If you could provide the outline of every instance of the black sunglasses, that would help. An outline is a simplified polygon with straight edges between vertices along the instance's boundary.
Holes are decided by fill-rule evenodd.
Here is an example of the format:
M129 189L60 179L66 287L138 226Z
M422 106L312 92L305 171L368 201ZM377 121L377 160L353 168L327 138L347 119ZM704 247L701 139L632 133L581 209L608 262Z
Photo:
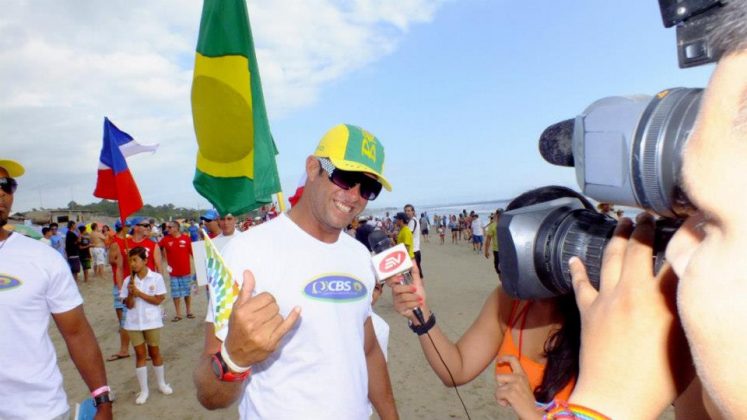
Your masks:
M152 225L148 224L138 224L136 225L144 228L148 228Z
M346 171L335 167L328 159L322 158L318 158L321 166L329 176L330 181L344 190L348 190L360 184L360 194L362 198L370 201L375 200L381 191L382 187L381 183L375 179L371 178L360 172Z
M14 194L18 186L17 182L14 178L8 177L0 177L0 189L7 194Z

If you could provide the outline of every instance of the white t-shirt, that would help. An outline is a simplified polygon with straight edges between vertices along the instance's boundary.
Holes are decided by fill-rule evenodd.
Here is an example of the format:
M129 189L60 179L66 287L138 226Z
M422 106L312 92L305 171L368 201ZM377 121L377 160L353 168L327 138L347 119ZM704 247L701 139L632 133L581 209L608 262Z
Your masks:
M161 306L152 304L140 298L135 298L133 308L128 310L126 318L123 327L125 330L142 331L163 327L163 318ZM135 274L135 286L142 292L150 296L163 295L167 293L163 277L159 273L149 270L147 274L142 280ZM128 297L128 286L132 276L127 276L124 281L119 295L123 299Z
M284 336L277 350L264 361L255 365L239 407L241 417L248 419L368 419L368 380L364 346L364 324L372 313L370 304L375 280L369 252L362 244L342 232L335 243L330 244L319 241L304 231L285 215L281 215L269 222L241 233L227 244L222 252L225 262L235 277L242 283L244 270L251 269L256 281L254 293L269 292L275 297L282 316L286 317L295 306L301 306L301 316L292 330Z
M483 227L481 223L479 218L474 218L471 224L472 234L476 236L483 236L484 234Z
M233 234L227 236L222 234L222 233L212 239L213 243L218 250L220 251L229 241L237 236L241 232L237 230L235 230Z
M51 418L66 412L69 408L63 386L63 379L58 367L56 353L48 333L51 315L67 312L81 305L83 301L66 262L54 249L42 243L19 234L12 234L0 250L0 359L4 365L0 369L0 419L12 419Z
M408 227L411 231L413 235L413 251L415 252L421 250L420 244L421 230L420 224L417 222L415 217L414 217L408 221Z

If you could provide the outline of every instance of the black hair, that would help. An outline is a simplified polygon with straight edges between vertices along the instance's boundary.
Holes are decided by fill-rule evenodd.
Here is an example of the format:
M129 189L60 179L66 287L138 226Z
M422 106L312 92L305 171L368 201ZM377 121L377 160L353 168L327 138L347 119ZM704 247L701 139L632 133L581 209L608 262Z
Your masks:
M706 36L709 38L709 43L713 49L716 56L722 57L745 50L747 49L747 2L741 0L729 2L721 6L722 10L715 14L715 18Z
M95 222L94 221L91 225L91 230L95 230L97 228L98 224Z
M84 233L86 230L86 226L84 225L80 225L82 226L78 226L78 231L82 233Z
M47 227L43 227L42 230L42 235L46 235L51 229L52 228Z
M374 228L373 226L367 223L363 223L356 229L355 238L360 242L371 252L372 250L370 245L368 241L368 238L371 232L373 232Z
M562 326L548 337L544 344L544 350L547 361L544 372L542 382L533 392L536 400L542 402L552 401L557 393L561 391L568 383L578 376L581 326L580 316L573 293L554 298L558 312L563 316ZM581 194L569 188L560 186L545 186L528 191L514 198L506 207L506 211L565 197L572 197L580 200L587 209L595 211L594 206Z
M139 256L142 260L147 261L148 255L148 250L144 247L137 247L130 249L128 253L128 257Z
M50 223L49 227L52 228L58 228L58 223L52 222L54 223Z

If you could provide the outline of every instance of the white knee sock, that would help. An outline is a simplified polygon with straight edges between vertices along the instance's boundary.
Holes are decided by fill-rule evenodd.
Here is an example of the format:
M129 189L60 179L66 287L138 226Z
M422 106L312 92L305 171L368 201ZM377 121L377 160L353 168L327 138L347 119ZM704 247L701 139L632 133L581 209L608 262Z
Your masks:
M148 382L147 366L142 366L144 367L136 368L136 374L141 390L136 399L136 404L140 405L145 403L147 400L149 395Z
M169 384L166 383L165 380L164 366L162 365L160 366L154 366L154 369L158 384L159 389L163 394L167 395L172 394L173 391Z

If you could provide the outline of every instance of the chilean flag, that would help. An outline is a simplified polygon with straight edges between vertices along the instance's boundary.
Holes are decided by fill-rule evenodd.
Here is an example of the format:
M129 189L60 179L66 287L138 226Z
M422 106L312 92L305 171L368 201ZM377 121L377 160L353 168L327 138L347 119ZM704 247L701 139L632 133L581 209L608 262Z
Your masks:
M289 198L289 202L291 203L291 207L294 207L300 199L303 194L305 185L307 178L305 171L299 180L297 188L294 194Z
M136 184L128 168L125 157L148 151L153 152L157 149L159 145L142 145L138 143L128 134L120 130L105 117L104 125L103 146L101 150L97 183L94 193L96 197L118 201L120 217L123 220L143 207L142 199Z

